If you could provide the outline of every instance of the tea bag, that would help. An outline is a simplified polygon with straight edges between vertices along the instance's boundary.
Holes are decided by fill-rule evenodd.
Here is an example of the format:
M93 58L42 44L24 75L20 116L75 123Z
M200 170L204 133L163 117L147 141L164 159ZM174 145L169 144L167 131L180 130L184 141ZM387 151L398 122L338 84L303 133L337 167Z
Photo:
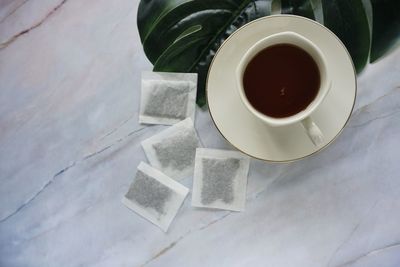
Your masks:
M236 151L218 150L212 149L198 148L196 152L193 186L192 199L192 206L222 209L237 211L243 211L245 207L245 203L247 182L247 178L249 167L249 158L241 153Z
M160 124L171 125L189 117L194 121L195 111L195 105L197 86L197 74L193 73L143 72L142 77L141 102L140 107L139 122L149 124Z
M196 148L200 147L201 145L193 125L193 121L189 118L188 118L180 122L149 138L145 140L141 143L145 153L151 165L160 170L172 178L178 180L188 176L193 173Z
M169 177L145 163L141 162L138 167L135 178L126 194L122 199L122 203L130 209L148 220L166 232L173 219L176 215L178 211L189 191L186 187L175 181Z

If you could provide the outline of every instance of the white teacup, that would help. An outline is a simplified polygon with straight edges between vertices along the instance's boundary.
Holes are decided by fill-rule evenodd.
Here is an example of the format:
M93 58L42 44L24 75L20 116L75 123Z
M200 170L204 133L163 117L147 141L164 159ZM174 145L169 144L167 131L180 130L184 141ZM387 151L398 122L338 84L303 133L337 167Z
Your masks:
M275 34L262 39L253 45L243 56L236 70L237 82L241 99L248 110L257 118L271 126L283 126L295 123L301 123L312 142L316 145L320 145L323 141L323 135L320 129L313 121L310 116L322 102L331 87L331 82L328 77L325 57L319 48L312 42L301 35L289 31ZM268 116L260 112L253 107L248 100L245 94L243 86L243 76L247 65L256 54L267 47L278 44L292 44L306 51L314 60L319 68L320 76L320 87L316 97L305 109L291 116L280 118L276 118Z

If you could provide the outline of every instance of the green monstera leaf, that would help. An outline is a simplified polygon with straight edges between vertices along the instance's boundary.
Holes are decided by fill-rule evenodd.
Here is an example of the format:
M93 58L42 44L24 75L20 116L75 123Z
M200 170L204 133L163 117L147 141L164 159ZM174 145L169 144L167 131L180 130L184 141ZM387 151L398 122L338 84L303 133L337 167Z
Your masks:
M381 57L393 47L399 41L400 31L400 0L371 0L373 15L373 21L372 44L370 58L370 62L374 62Z
M152 0L148 1L142 0L139 5L138 16L138 28L145 53L154 66L154 71L189 72L198 72L198 81L197 103L201 106L205 104L205 80L210 63L216 51L223 41L233 32L241 26L250 21L271 14L271 1L229 0Z
M198 105L202 106L206 103L205 94L205 82L209 66L215 53L224 40L233 32L243 25L255 19L272 14L272 9L276 13L276 8L280 13L300 15L316 20L330 28L345 44L351 55L358 72L362 70L368 62L371 53L371 62L383 55L395 43L400 32L399 17L396 13L399 9L399 0L265 0L141 0L138 11L137 22L140 36L146 56L154 64L154 71L187 72L196 72L199 76L197 99ZM371 26L366 7L366 1L370 1L373 17ZM385 18L385 13L389 14Z

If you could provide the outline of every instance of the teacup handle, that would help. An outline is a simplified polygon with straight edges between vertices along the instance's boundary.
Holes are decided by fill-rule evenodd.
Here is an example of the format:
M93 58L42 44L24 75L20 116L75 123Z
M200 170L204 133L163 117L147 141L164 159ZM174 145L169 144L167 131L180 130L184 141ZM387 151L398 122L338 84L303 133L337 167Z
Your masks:
M320 129L314 122L311 118L312 117L307 117L301 121L301 123L303 126L309 138L310 138L314 145L318 146L322 144L324 137Z

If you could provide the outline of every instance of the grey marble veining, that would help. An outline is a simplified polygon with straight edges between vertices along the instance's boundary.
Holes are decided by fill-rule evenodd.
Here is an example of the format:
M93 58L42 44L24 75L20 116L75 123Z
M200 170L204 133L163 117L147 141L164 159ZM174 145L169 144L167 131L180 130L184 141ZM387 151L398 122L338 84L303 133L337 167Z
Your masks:
M315 156L290 164L270 164L252 159L249 175L246 210L242 213L191 208L189 196L166 234L124 207L120 201L127 190L139 163L146 159L139 142L166 127L138 125L140 72L152 69L142 50L136 27L137 1L20 0L0 2L0 124L0 266L279 266L329 266L400 267L400 137L400 48L366 69L358 79L358 96L353 116L341 136L329 147ZM195 125L204 146L216 148L231 148L214 127L207 111L197 109ZM188 178L182 182L190 188L193 182Z

